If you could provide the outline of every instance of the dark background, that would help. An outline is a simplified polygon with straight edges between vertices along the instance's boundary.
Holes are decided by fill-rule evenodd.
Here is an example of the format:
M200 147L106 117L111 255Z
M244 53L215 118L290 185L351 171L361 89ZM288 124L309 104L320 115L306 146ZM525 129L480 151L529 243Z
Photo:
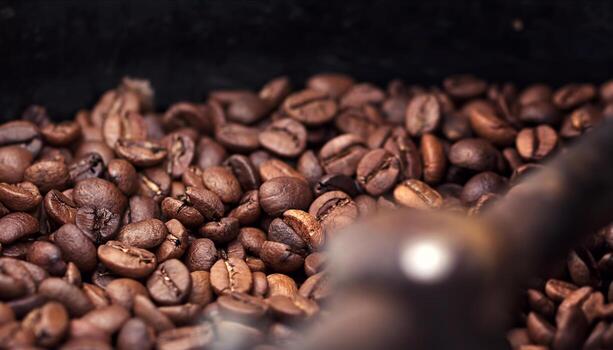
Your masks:
M33 102L46 105L55 118L68 118L79 108L92 105L101 92L116 85L125 74L150 78L156 90L158 106L162 107L178 100L202 100L211 87L258 87L271 77L287 73L299 85L307 75L321 71L339 71L354 74L360 79L384 84L391 78L400 77L409 82L439 83L444 76L452 73L471 72L495 81L513 80L522 83L544 81L556 84L575 80L601 82L613 76L613 2L605 0L583 1L513 1L495 0L473 1L402 1L380 0L363 1L271 0L255 1L221 0L104 1L58 0L9 2L0 0L0 119L17 117L26 105Z

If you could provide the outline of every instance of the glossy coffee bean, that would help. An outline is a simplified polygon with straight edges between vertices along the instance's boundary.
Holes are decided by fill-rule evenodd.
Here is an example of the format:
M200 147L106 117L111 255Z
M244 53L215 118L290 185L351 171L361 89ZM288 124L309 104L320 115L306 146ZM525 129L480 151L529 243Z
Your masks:
M211 267L210 276L211 285L214 291L219 295L234 292L248 293L252 287L253 281L251 272L249 268L243 260L231 257L227 259L220 259Z
M312 197L311 190L306 182L293 177L277 177L265 182L260 186L259 193L259 200L262 208L268 215L277 216L289 209L306 209L311 201Z
M518 152L524 159L531 160L540 160L551 154L551 153L557 145L558 137L554 129L546 125L541 125L535 128L530 128L522 129L518 134L516 140L516 147Z
M326 93L315 90L304 90L288 96L283 105L284 111L291 117L307 125L314 126L323 124L332 120L337 112L338 106L334 99L330 98Z
M319 155L321 163L326 173L335 174L343 174L349 176L353 175L356 171L357 165L366 152L364 141L358 136L351 134L345 134L328 141L321 149Z
M440 207L443 202L442 196L437 192L426 184L418 180L407 180L397 186L394 190L394 198L396 202L410 208L423 209L435 209Z
M368 194L375 196L380 195L388 191L394 184L400 172L400 163L397 157L391 153L383 149L375 149L365 154L358 164L356 173L357 181Z
M153 300L162 305L175 305L180 303L186 299L190 291L192 284L191 277L188 269L183 263L176 259L170 259L160 264L157 268L151 275L147 281L147 288Z
M440 123L441 117L441 108L438 100L435 95L427 94L422 94L412 98L406 108L405 125L408 132L413 136L420 136L426 133L430 133L435 131Z
M307 130L302 124L290 118L276 120L259 134L259 141L261 146L275 154L284 157L295 157L302 153L306 147L307 135Z
M98 257L103 264L112 271L122 276L133 278L139 278L148 276L156 268L157 260L154 254L144 249L133 247L117 241L110 241L105 244L98 247Z
M161 244L168 234L168 230L163 222L157 219L148 219L123 226L116 236L116 240L132 247L148 249L156 247Z
M209 271L217 260L218 254L213 241L207 238L200 238L192 241L186 253L185 263L190 271Z

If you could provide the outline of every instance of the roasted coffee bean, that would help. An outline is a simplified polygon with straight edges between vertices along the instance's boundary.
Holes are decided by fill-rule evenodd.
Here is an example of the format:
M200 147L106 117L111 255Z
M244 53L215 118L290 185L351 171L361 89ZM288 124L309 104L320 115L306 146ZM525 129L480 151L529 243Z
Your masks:
M112 304L117 304L123 307L127 310L131 310L134 303L134 299L137 295L148 296L147 288L137 281L129 278L118 278L109 283L106 287L105 290Z
M432 133L438 128L441 118L441 108L438 99L433 94L422 94L412 98L406 108L405 127L412 136L420 136L426 133Z
M541 125L535 128L530 128L522 129L518 134L516 140L516 147L519 153L524 159L533 160L541 160L550 154L557 145L558 137L554 129L546 125Z
M262 87L259 92L259 98L270 108L278 106L283 100L291 91L291 84L289 78L286 76L282 76L271 80Z
M26 328L31 330L35 337L37 346L50 347L56 346L61 341L68 329L69 318L67 310L62 304L55 302L49 302L42 307L31 311L24 319L22 325Z
M327 258L323 253L319 252L315 252L308 255L305 259L304 266L305 272L307 276L311 276L317 273L322 271L326 263Z
M498 194L503 192L506 188L506 180L502 177L493 172L484 172L476 175L469 180L464 186L460 197L463 204L469 206L475 204L480 197L486 194L493 193Z
M349 176L340 174L328 174L321 177L316 183L314 187L314 192L316 196L319 196L326 192L331 191L341 191L346 193L352 196L358 195L360 191L353 178Z
M296 178L295 177L277 177L267 181L260 186L259 193L260 204L263 210L268 214L272 216L278 216L288 209L306 209L312 200L311 190L306 182Z
M596 90L594 86L590 84L568 84L556 90L552 97L552 101L558 108L563 109L568 109L577 106L586 102L590 100L596 96Z
M4 206L13 211L28 211L33 209L41 203L42 197L37 187L33 184L29 182L23 182L13 185L5 183L0 183L0 201Z
M400 172L400 163L397 157L391 153L383 149L375 149L365 154L358 164L356 173L357 181L367 193L375 196L380 195L388 191L394 184Z
M454 165L476 171L481 171L496 170L500 156L498 151L487 141L480 139L463 139L453 144L449 151L449 161Z
M330 296L331 292L331 288L330 283L328 277L324 272L321 272L316 274L309 277L300 287L297 293L306 298L311 299L316 301L320 301L326 299Z
M385 98L385 94L383 90L369 83L360 83L352 85L342 97L340 103L341 107L359 107L363 106L367 104L378 104L382 103Z
M191 127L203 132L209 131L213 128L212 123L206 112L206 109L201 108L197 105L185 102L180 102L171 105L162 118L162 122L171 130L186 126Z
M421 209L436 209L442 206L443 200L442 196L437 192L426 184L418 180L411 179L403 182L394 189L394 198L396 202L410 208Z
M44 200L44 209L49 218L58 224L67 224L69 223L74 224L76 221L77 206L74 202L72 198L65 195L60 191L53 189L46 194Z
M240 124L231 123L227 123L216 128L215 137L216 141L226 148L231 151L242 153L247 153L255 150L260 146L259 141L258 130L254 128L245 126Z
M354 84L354 80L349 76L338 73L321 73L311 76L307 82L307 86L311 89L324 93L335 98L339 98Z
M470 123L467 117L460 113L451 113L445 115L442 125L442 132L447 139L451 141L457 141L464 138L470 138L472 135L472 131Z
M214 294L211 286L210 273L206 271L192 271L190 275L192 282L192 286L187 302L203 306L208 305L213 299Z
M423 163L423 178L426 183L433 184L440 182L444 176L446 168L447 157L446 157L443 145L437 137L431 134L424 134L421 139L421 152Z
M334 99L330 98L327 93L314 90L305 90L289 95L283 104L283 110L291 117L307 125L313 126L325 124L333 119L337 112L338 107Z
M252 268L253 274L252 273L253 281L252 295L262 297L266 295L268 291L268 282L266 276L266 274L260 271L253 271L253 269Z
M211 285L214 291L219 295L235 292L247 293L251 290L253 282L251 271L244 260L231 257L227 259L219 259L211 268L210 275Z
M414 178L417 179L421 178L422 174L422 163L420 153L417 148L417 147L411 139L405 135L396 133L392 135L385 143L384 148L396 156L400 161L402 169L402 174L401 178L408 179Z
M487 88L487 84L483 81L471 75L454 75L447 78L443 81L443 86L446 92L453 97L458 98L468 98L477 96L483 94Z
M148 219L123 226L117 235L116 240L130 246L147 249L155 247L161 244L165 238L168 232L163 222L157 219Z
M167 135L162 139L161 144L167 151L167 158L163 166L167 173L173 178L180 178L183 173L187 170L193 159L195 154L195 145L193 140L180 132L175 132Z
M157 260L154 254L144 249L133 247L117 241L110 241L105 244L98 247L98 257L103 264L112 271L122 276L133 278L140 278L148 276L155 268L157 264Z
M242 193L240 185L237 179L234 175L228 168L219 166L213 166L204 170L202 175L204 186L211 191L218 195L221 200L225 203L235 203L239 201Z
M292 158L297 156L305 150L306 144L307 132L305 127L298 122L290 118L283 118L275 121L268 126L259 135L259 142L262 147L280 156Z
M114 148L117 155L127 160L135 166L144 167L149 167L161 163L167 156L167 150L159 144L151 141L139 141L120 138L117 141Z
M99 154L95 153L89 153L77 159L69 165L68 169L70 178L73 183L90 178L99 177L101 176L104 170L104 164L102 158Z
M77 140L81 135L81 129L80 125L76 122L72 121L65 121L60 123L56 124L49 123L41 128L40 132L44 140L49 144L55 146L66 146Z
M265 241L262 245L260 252L260 256L267 266L275 271L287 273L295 271L301 268L304 262L303 253L293 251L289 245L283 243L270 241Z
M214 243L209 238L202 238L191 241L187 252L185 261L187 266L190 271L209 271L217 260L218 256Z
M180 221L172 219L164 223L168 232L161 244L159 246L156 252L156 258L160 263L170 259L176 259L181 257L187 249L188 243L188 232Z
M370 135L375 132L382 123L382 117L378 109L371 105L367 104L360 107L353 107L342 110L336 118L335 121L336 128L342 133L347 134L353 134L358 136L365 140L367 140Z
M39 293L51 300L56 301L64 305L71 316L81 316L93 309L93 305L81 289L59 278L51 277L44 280L39 287Z
M355 173L358 163L367 151L363 140L358 136L351 134L345 134L328 141L321 149L319 155L321 163L326 173L333 174L343 174L348 176L352 176Z
M319 221L325 234L325 236L346 227L357 219L359 212L358 207L351 197L345 193L340 191L331 191L323 194L315 199L311 204L308 212Z
M540 314L545 317L550 319L554 316L555 312L555 304L549 298L539 291L534 289L529 289L527 292L527 297L529 304L532 309Z
M472 127L477 135L497 145L505 146L513 143L517 134L514 128L502 118L487 111L475 108L470 111L469 118Z
M81 319L82 320L89 323L95 327L100 329L108 334L115 334L129 318L130 314L126 309L119 305L111 305L98 308L91 311L84 315Z
M267 275L268 288L268 292L266 296L271 297L278 295L284 296L292 298L298 293L298 288L295 281L290 277L286 275L277 273Z
M25 181L29 181L37 186L41 193L45 193L52 189L62 190L66 188L71 180L68 167L63 162L53 161L40 161L33 164L25 170L23 177Z
M161 204L162 213L165 217L175 219L179 221L187 227L197 227L202 225L205 219L201 213L192 206L189 197L185 196L180 199L165 197Z
M91 141L85 142L80 144L75 154L75 157L78 158L82 157L90 153L95 153L99 154L102 158L105 165L108 165L111 160L115 158L115 154L113 150L105 143L100 141Z
M62 257L62 253L59 247L50 242L42 241L36 241L28 248L28 252L25 259L29 262L39 266L49 272L50 274L58 276L64 274L66 268L66 264Z
M5 215L0 219L0 227L2 227L2 231L0 233L0 244L10 244L18 240L29 236L39 231L39 224L38 220L29 214L21 212L16 212Z
M238 219L229 217L223 218L219 221L215 222L210 222L206 224L200 228L199 233L206 238L212 239L211 240L216 243L219 244L227 243L235 239L238 234L240 225Z
M283 221L296 232L305 243L310 250L316 250L321 249L325 241L325 235L319 222L313 215L301 210L290 209L283 213Z
M265 182L274 178L287 176L296 178L306 182L308 181L303 177L301 173L296 170L289 164L274 158L273 159L269 159L261 163L259 167L259 173L262 181Z
M216 141L208 137L202 137L197 145L196 151L197 151L195 164L196 163L199 168L205 169L212 166L220 165L227 156L225 148L220 144Z
M215 193L208 190L194 187L186 187L185 193L187 198L194 208L198 210L206 220L216 220L222 217L225 210L222 201Z
M518 114L518 118L522 121L529 123L535 123L558 124L561 118L560 114L556 107L548 100L544 100L540 101L537 101L522 105L520 110Z
M138 176L136 170L132 164L127 161L123 159L113 159L108 163L107 172L108 176L108 180L114 184L126 195L131 195L137 190L138 186Z
M220 313L224 316L225 319L246 323L260 321L266 314L268 310L268 305L261 297L257 297L244 293L236 292L232 292L223 295L218 298L217 302L219 306Z
M90 240L96 243L104 242L114 237L121 223L121 216L105 208L98 209L90 207L82 207L77 210L75 217L75 223L78 228L83 231Z
M553 301L560 302L566 298L573 291L577 289L576 285L566 282L559 280L551 279L546 282L545 288L545 292L549 298L551 298Z
M319 162L319 160L315 154L312 150L308 150L302 154L298 160L297 165L297 169L311 185L314 183L324 175L324 171L322 167Z
M260 218L261 214L261 207L259 201L259 192L255 190L244 193L236 208L234 208L229 214L228 212L228 217L235 218L239 221L240 225L249 225L254 223Z
M579 348L586 337L587 337L589 329L589 325L581 309L577 307L572 307L562 312L558 312L556 318L557 330L553 339L552 346L554 349L567 350Z
M124 194L112 183L102 179L96 178L90 178L77 183L74 188L73 197L76 204L80 207L89 207L99 209L108 209L111 213L121 214L127 205L127 200Z
M138 193L141 195L153 198L158 204L162 199L170 194L170 189L172 180L168 174L160 168L148 168L139 175L139 186Z
M157 268L151 275L147 281L147 288L153 300L162 305L175 305L180 303L186 299L190 291L192 283L189 271L185 265L176 259L170 259L160 264Z
M240 184L243 191L248 191L257 189L261 183L259 173L248 157L241 155L236 154L229 157L224 161L224 165L230 168L233 173Z
M223 105L227 105L227 118L232 121L243 124L250 124L256 122L264 116L268 110L267 104L254 93L249 91L220 91L211 93L211 98L218 101Z
M538 344L545 345L549 345L552 343L556 330L549 322L540 316L535 313L530 313L528 316L526 321L528 333L532 341Z
M260 250L263 243L267 238L266 234L261 230L257 228L251 227L244 227L240 229L238 236L238 240L247 251L255 255L259 255Z
M156 345L157 349L162 350L185 349L201 349L209 347L214 341L214 336L213 327L208 323L201 323L203 324L172 329L162 332L158 336ZM234 333L238 336L242 336L242 334Z
M30 166L34 156L26 149L18 146L5 146L0 148L0 181L10 183L17 183L23 181L25 172Z
M0 326L0 340L4 348L9 349L26 348L34 346L35 341L35 337L31 329L25 327L19 322L14 321Z

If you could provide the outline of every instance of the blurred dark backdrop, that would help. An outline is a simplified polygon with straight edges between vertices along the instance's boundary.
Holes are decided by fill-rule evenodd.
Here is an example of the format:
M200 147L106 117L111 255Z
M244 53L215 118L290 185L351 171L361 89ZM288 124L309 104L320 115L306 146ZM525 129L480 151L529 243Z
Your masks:
M211 87L258 87L269 78L288 73L297 84L312 72L339 71L355 74L359 79L383 83L396 76L410 82L437 83L448 73L469 72L497 81L511 80L520 82L545 81L556 84L573 80L601 81L610 78L613 65L613 2L605 0L579 1L484 0L480 1L408 1L374 0L367 1L275 0L250 1L230 0L86 1L74 0L0 1L0 119L16 118L27 104L33 102L46 105L55 118L67 118L78 108L91 105L102 91L115 85L122 75L150 78L156 89L158 105L163 106L180 99L201 100Z

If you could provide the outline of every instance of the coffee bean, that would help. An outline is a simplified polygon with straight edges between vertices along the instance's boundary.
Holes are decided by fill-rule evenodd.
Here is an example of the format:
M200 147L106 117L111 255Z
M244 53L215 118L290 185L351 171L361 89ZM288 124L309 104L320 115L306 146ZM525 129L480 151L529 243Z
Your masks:
M319 155L321 163L326 173L333 174L343 174L351 177L355 172L359 161L365 155L366 151L365 145L361 138L355 135L349 134L345 134L328 141L321 149Z
M228 123L217 127L215 134L216 141L229 150L241 153L245 153L256 150L260 146L259 143L258 130L254 128L241 125L242 124Z
M63 274L66 269L66 264L62 258L62 253L59 247L52 243L44 241L37 241L32 243L28 249L28 252L25 259L29 262L39 266L49 272L50 274L58 276Z
M321 177L317 182L314 187L314 192L316 196L322 195L324 193L330 191L341 191L346 193L351 196L359 195L360 191L353 178L349 176L341 174L328 174Z
M178 220L172 219L164 223L168 232L161 244L159 246L156 252L156 258L160 263L170 259L176 259L181 257L187 249L188 243L188 233L185 227Z
M311 299L317 301L323 300L328 298L331 293L331 288L330 283L327 276L324 272L320 272L307 278L298 290L298 294L308 299Z
M267 275L268 289L267 297L272 297L278 295L284 296L292 298L298 293L298 288L295 281L290 277L286 275L277 273Z
M185 349L196 349L209 347L214 342L214 335L212 326L207 323L203 323L203 324L172 329L162 332L158 336L156 346L160 350Z
M225 149L221 144L214 140L208 137L202 137L198 143L196 149L196 162L197 166L203 169L213 166L220 165L227 156L227 153Z
M358 164L356 174L357 180L367 193L376 196L385 193L393 186L400 171L400 163L397 157L383 149L375 149L365 154Z
M268 291L268 281L265 273L264 273L260 271L253 271L253 269L252 268L253 274L252 273L253 281L252 295L262 297L266 295Z
M287 118L277 120L272 123L259 134L259 141L262 146L268 150L280 156L292 158L297 156L304 151L306 144L307 131L303 125L293 119Z
M42 201L42 197L37 187L30 182L24 182L13 185L5 183L0 183L0 201L9 209L13 211L28 211L34 209Z
M138 176L136 170L132 164L125 160L121 159L113 159L108 163L107 172L108 176L108 180L114 184L126 195L130 195L134 193L137 189L138 183Z
M194 208L198 210L206 220L215 220L221 218L225 210L221 199L214 193L205 189L202 189L194 187L186 187L185 193L187 198Z
M21 147L17 146L5 146L0 148L0 181L10 183L17 183L23 181L25 171L29 168L31 163L32 163L33 157L32 153Z
M353 107L342 110L335 119L336 128L342 133L347 134L353 134L365 140L373 133L375 132L382 123L382 117L378 109L368 104L366 104L359 107Z
M282 76L277 78L273 79L268 82L260 89L259 94L259 98L270 108L277 107L287 96L291 91L291 84L288 77Z
M555 306L553 302L542 293L540 291L533 289L529 289L527 292L528 301L531 308L538 313L543 316L550 319L554 316L555 312Z
M394 198L396 202L410 208L421 209L435 209L440 207L443 202L442 196L437 192L426 184L418 180L411 179L403 182L394 189Z
M288 209L306 209L310 203L312 199L311 191L307 183L294 177L286 177L277 177L263 183L259 190L259 198L262 209L268 214L274 216L278 216Z
M162 213L165 217L177 220L187 227L197 227L202 225L205 220L202 214L191 205L191 202L187 196L182 196L181 199L166 197L161 204Z
M217 260L217 251L213 242L207 238L203 238L192 241L186 254L186 265L190 271L200 271L198 270L206 271L210 270Z
M68 329L69 316L66 309L62 304L55 302L49 302L42 307L31 311L24 319L22 324L25 328L30 329L36 338L36 344L40 346L49 347L55 346L61 341Z
M523 129L517 134L516 145L518 152L524 159L533 160L541 160L550 154L557 145L558 137L555 131L550 127L546 125L541 125L535 128L529 128Z
M259 173L263 183L277 177L281 177L286 176L293 177L302 181L307 182L307 180L296 170L290 165L284 162L277 159L269 159L262 162L259 167Z
M563 109L567 109L575 107L588 101L595 97L596 93L596 88L591 84L568 84L556 90L552 97L552 101L558 108Z
M402 169L402 174L401 178L408 179L412 178L419 179L422 175L422 163L419 151L413 141L408 137L400 133L397 133L392 135L385 143L384 148L396 156L400 161Z
M447 78L443 81L443 86L448 94L453 97L460 98L468 98L477 96L483 94L487 88L487 84L483 81L471 75L454 75Z
M181 102L171 105L162 118L162 122L171 130L186 126L192 127L203 132L213 130L212 122L206 113L206 109L201 108L195 104L184 102Z
M46 213L50 219L59 224L65 224L70 223L74 224L76 219L77 207L71 197L67 197L59 191L55 190L51 190L45 195L44 202L44 208Z
M75 202L79 207L83 207L87 206L92 208L101 209L108 209L111 213L121 214L127 205L127 200L123 193L112 183L102 179L96 178L91 178L78 182L75 186L73 196Z
M199 233L203 236L210 239L214 242L218 244L228 243L237 237L239 230L239 221L235 218L228 217L224 218L217 222L210 222L206 224L200 228Z
M213 291L211 285L210 277L210 273L206 271L192 271L190 275L192 282L192 287L189 294L188 298L188 302L199 305L204 306L208 304L212 301L213 297Z
M186 171L193 159L195 154L195 145L191 138L179 132L174 132L167 135L162 139L161 144L167 151L167 158L163 166L167 173L174 178L179 178Z
M296 252L288 245L283 243L270 241L265 241L262 245L260 252L260 257L266 264L269 267L275 271L287 273L295 271L303 267L304 259L301 251Z
M421 139L421 153L423 161L423 175L425 183L434 184L440 182L443 178L445 173L447 160L443 146L440 140L435 136L431 134L424 134Z
M540 316L533 312L528 315L526 322L528 333L532 341L538 344L545 345L549 345L552 343L556 330L550 323Z
M157 264L157 260L154 254L144 249L133 247L117 241L108 241L107 243L98 247L98 257L102 263L112 271L122 276L133 278L139 278L148 276L155 268Z
M36 339L31 329L23 327L24 326L18 322L14 321L0 326L0 339L4 347L8 349L21 348L25 348L33 346Z
M315 252L308 255L305 259L304 266L305 272L307 276L311 276L317 273L322 271L325 265L327 259L324 253L319 252Z
M216 294L221 295L226 293L237 292L247 293L251 290L253 282L251 272L245 262L240 259L229 257L231 258L218 260L211 268L210 277L211 281L211 285Z
M589 330L589 325L581 309L577 307L572 307L562 313L558 312L556 319L557 329L551 346L555 349L566 350L575 349L579 348L587 335Z
M457 141L464 138L470 138L472 135L472 131L470 123L467 117L460 113L451 113L445 115L442 125L442 131L446 138L451 141Z
M353 78L344 74L338 73L320 73L309 78L307 85L310 89L319 91L335 98L341 97L354 83Z
M104 242L112 238L119 228L121 219L120 215L110 211L109 209L103 208L98 209L90 207L82 207L77 210L75 217L75 224L90 240L96 243Z
M105 169L104 164L102 158L99 154L95 153L89 153L77 159L69 165L68 170L70 178L73 183L90 178L100 177Z
M367 104L378 104L382 103L385 98L385 94L382 90L375 86L369 83L361 83L352 85L342 97L340 103L341 107L359 107L363 106Z
M233 292L222 295L218 298L217 302L219 306L220 313L227 319L245 323L254 323L261 320L266 314L268 310L268 304L261 298L252 296L245 293Z
M149 141L139 141L119 138L117 141L114 148L117 155L125 159L136 166L143 167L149 167L160 163L167 157L167 150L158 143Z
M510 124L498 116L490 112L479 109L472 109L469 115L470 124L477 135L497 145L505 146L513 143L517 134L517 133Z
M221 200L225 203L235 203L239 201L242 193L240 185L233 173L227 168L219 166L213 166L204 170L202 175L204 186L211 191L218 195Z
M492 172L482 172L473 177L465 184L460 197L463 204L469 206L475 204L478 199L483 195L491 193L498 194L504 192L507 186L506 180L502 177Z
M105 290L112 303L120 305L127 310L131 310L133 306L135 297L139 295L146 296L148 295L147 288L137 281L129 278L119 278L114 280L107 285Z
M545 292L549 298L551 298L553 301L560 302L565 298L573 291L578 287L570 283L559 280L551 279L546 282L545 288Z
M54 300L64 305L71 316L82 316L93 308L93 306L85 294L77 287L59 278L51 277L44 280L39 287L39 293L51 300Z
M9 244L21 239L29 236L39 231L39 222L32 216L26 213L20 212L15 212L6 215L0 218L0 225L3 229L0 233L0 243L5 244Z
M24 180L35 184L41 192L45 193L52 189L57 189L61 190L66 188L70 181L69 169L67 167L63 162L53 161L40 161L33 164L24 171Z
M301 155L297 163L297 169L307 180L311 184L315 183L324 174L324 170L320 164L318 159L314 152L310 150L308 150Z
M359 212L358 206L346 193L339 191L331 191L323 194L314 200L309 209L309 213L319 221L326 236L346 227L357 219Z
M441 109L437 98L431 94L422 94L412 98L407 106L405 121L405 127L412 136L421 136L422 134L434 132L437 128L441 119Z
M190 275L186 266L177 259L170 259L160 264L157 268L151 275L147 281L147 288L151 296L158 304L165 305L175 305L180 303L186 299L191 288L192 283Z
M557 108L548 100L542 100L522 105L520 110L518 114L518 118L522 121L529 123L535 123L558 124L561 118L560 114Z
M255 190L244 193L236 208L231 211L228 215L228 217L235 218L239 221L240 225L249 225L254 223L260 218L261 214L261 207L259 201L259 192Z
M302 123L312 126L324 124L332 120L336 114L338 108L336 102L327 95L327 93L314 90L304 90L290 95L283 103L283 110L291 117Z
M236 154L229 157L224 161L224 165L230 168L232 172L240 184L243 191L248 191L257 189L261 183L259 173L248 157L241 155Z
M449 161L454 165L472 170L479 171L495 170L497 166L499 155L498 151L487 141L480 139L464 139L453 144L449 151Z
M165 238L168 232L164 223L156 219L149 219L126 225L120 230L116 238L116 240L128 245L139 248L143 248L147 249L155 247L161 244Z
M139 177L138 194L144 196L153 198L157 202L161 202L163 198L169 195L172 180L166 172L160 168L148 168L141 173Z

